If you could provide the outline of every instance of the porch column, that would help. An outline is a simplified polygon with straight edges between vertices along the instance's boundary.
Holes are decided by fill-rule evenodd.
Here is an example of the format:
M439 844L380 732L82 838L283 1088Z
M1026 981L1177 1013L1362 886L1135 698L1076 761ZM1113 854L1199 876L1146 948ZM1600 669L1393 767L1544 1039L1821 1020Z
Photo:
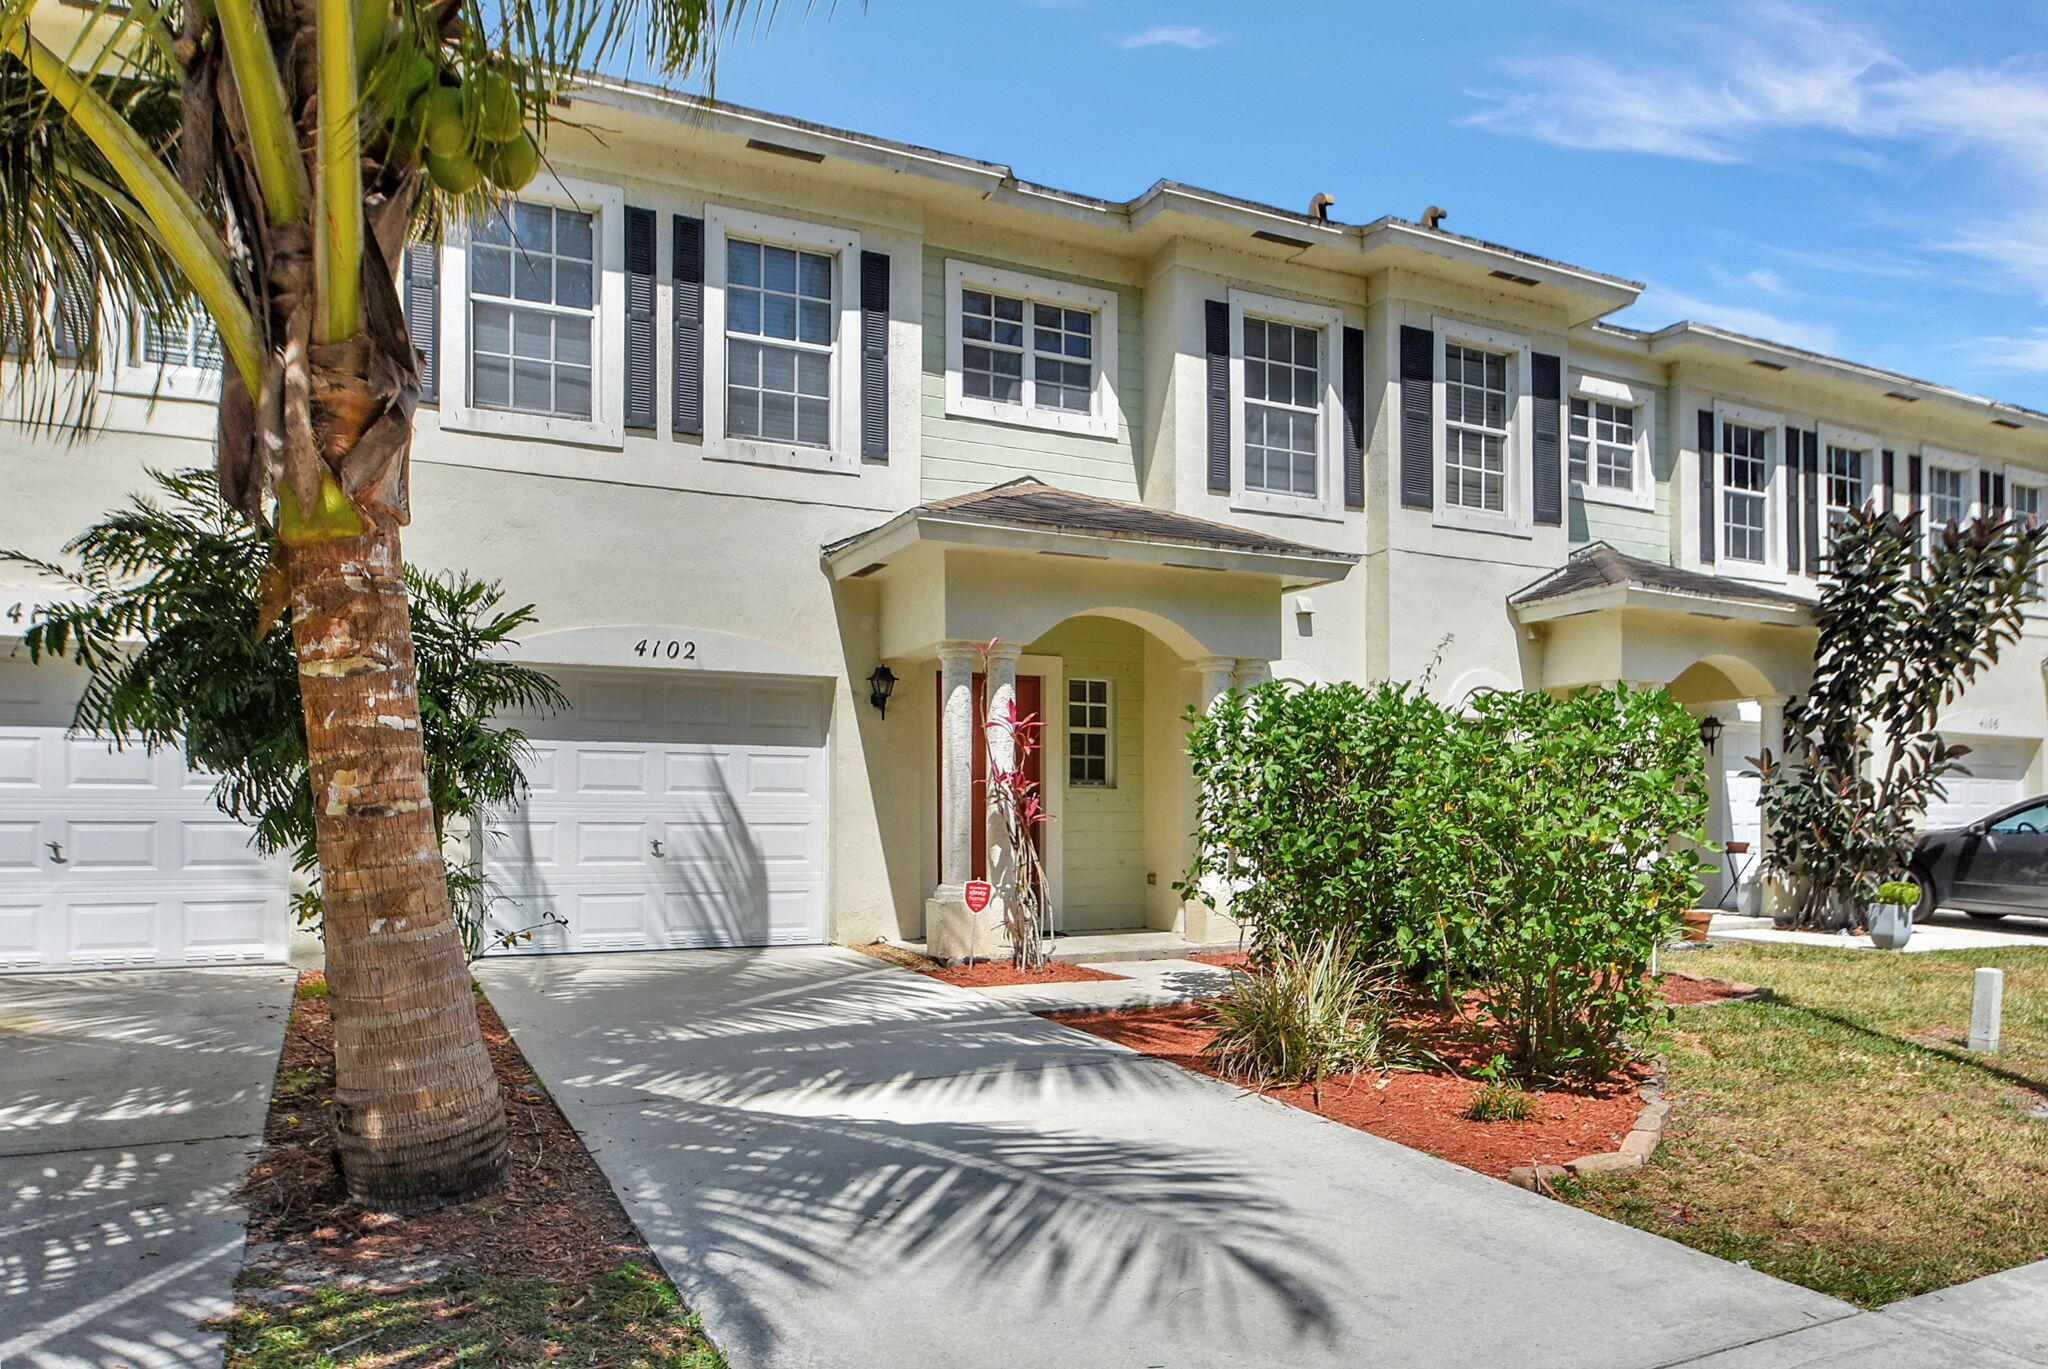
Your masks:
M1011 770L1017 762L1014 734L1000 723L1015 705L1018 660L1022 653L1021 646L999 642L989 653L987 665L987 714L984 725L990 780L999 771ZM981 799L987 806L988 867L991 872L1008 869L1011 856L1005 836L996 821L992 792Z
M972 875L972 834L973 680L977 644L964 640L946 640L938 644L937 653L941 665L940 700L940 886L957 897L957 892Z
M1235 662L1234 679L1237 689L1248 690L1273 679L1270 661L1240 658Z
M1205 713L1218 697L1232 687L1238 664L1237 658L1217 656L1197 658L1193 665L1198 680L1197 705Z

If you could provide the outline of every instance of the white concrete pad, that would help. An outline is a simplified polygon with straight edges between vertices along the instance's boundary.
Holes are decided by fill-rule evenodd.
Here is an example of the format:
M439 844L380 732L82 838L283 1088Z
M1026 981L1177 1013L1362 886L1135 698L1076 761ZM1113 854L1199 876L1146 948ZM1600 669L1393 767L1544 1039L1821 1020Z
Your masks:
M1848 1306L1341 1126L844 951L805 950L500 960L478 968L493 1001L734 1369L835 1369L887 1365L1012 1369L1375 1365L1375 1369L1504 1365L1650 1369L1852 1315Z
M2048 1364L2048 1260L1989 1275L1951 1288L1902 1301L1884 1309L1883 1315L2038 1364Z
M220 1365L221 1336L198 1323L228 1313L243 1249L245 1215L232 1197L258 1147L295 979L289 970L267 968L140 971L0 978L0 1369L162 1369Z
M978 988L969 990L1026 1012L1099 1011L1171 1004L1220 996L1229 991L1232 971L1185 959L1157 959L1099 964L1095 967L1124 977L1116 980L1071 981Z
M2020 1358L1928 1328L1892 1318L1888 1312L1866 1313L1806 1330L1773 1337L1684 1363L1687 1369L2035 1369L2045 1361Z

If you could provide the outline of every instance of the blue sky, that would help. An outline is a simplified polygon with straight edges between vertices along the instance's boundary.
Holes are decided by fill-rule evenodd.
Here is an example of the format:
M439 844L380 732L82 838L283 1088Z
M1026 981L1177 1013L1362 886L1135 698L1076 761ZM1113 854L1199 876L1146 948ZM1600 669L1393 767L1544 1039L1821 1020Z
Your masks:
M1123 199L1163 176L1293 208L1328 190L1349 222L1446 206L1448 228L1649 283L1644 300L1618 318L1650 328L1687 316L2048 409L2048 6L2009 0L1821 6L1789 0L1729 4L1447 0L1424 6L1368 0L1233 0L872 0L866 6L782 0L775 22L729 41L716 68L720 98L1008 164L1027 180Z

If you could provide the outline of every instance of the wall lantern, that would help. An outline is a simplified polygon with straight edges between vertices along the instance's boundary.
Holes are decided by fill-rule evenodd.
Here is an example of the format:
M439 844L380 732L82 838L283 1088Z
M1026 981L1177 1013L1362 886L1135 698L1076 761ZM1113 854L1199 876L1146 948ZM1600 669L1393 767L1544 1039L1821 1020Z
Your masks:
M1722 721L1716 716L1709 714L1701 719L1698 730L1700 739L1707 753L1714 754L1718 740L1724 729Z
M877 666L866 680L870 687L870 701L886 719L886 707L898 678L891 669L884 664Z

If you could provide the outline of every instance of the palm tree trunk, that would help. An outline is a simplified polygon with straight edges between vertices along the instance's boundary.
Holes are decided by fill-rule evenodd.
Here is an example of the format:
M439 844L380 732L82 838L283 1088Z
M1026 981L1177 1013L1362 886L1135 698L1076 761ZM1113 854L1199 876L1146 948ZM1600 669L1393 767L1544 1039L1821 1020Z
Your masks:
M504 1118L491 1062L483 1046L467 965L450 907L425 776L411 632L396 528L374 519L363 536L280 548L280 563L291 608L307 736L322 879L328 980L333 1011L341 1160L351 1199L368 1208L407 1213L459 1201L497 1183L505 1154Z

